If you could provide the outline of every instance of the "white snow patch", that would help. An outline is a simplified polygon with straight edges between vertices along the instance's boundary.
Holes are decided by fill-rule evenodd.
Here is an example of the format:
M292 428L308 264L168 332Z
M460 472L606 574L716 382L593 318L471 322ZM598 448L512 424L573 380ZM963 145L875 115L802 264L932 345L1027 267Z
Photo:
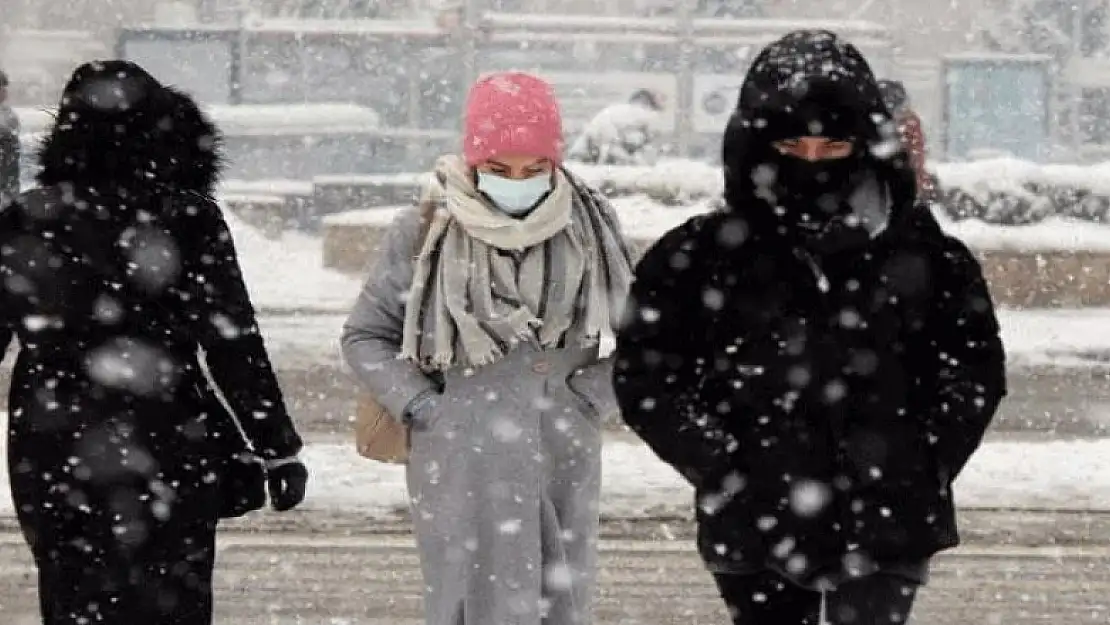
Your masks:
M614 198L611 202L619 218L622 230L628 238L636 240L653 240L659 238L668 231L684 223L691 218L711 211L709 201L702 201L686 206L664 206L644 195L636 195L627 197Z
M721 168L704 162L684 159L659 160L654 166L618 166L588 165L577 163L567 163L567 168L591 185L599 186L603 183L611 184L620 189L661 190L669 190L674 196L700 198L719 195L723 190L723 176Z
M313 103L285 104L211 105L204 108L223 134L230 136L267 136L326 133L330 134L357 133L380 128L380 117L373 109L349 103Z
M1110 473L1110 440L1089 441L1027 442L986 442L974 456L955 486L958 505L967 508L1041 508L1110 511L1110 482L1103 478ZM339 510L387 516L408 506L404 468L364 460L355 453L353 445L309 444L301 454L312 474L305 508L318 511ZM693 502L692 490L671 468L659 461L645 445L612 440L604 445L603 460L602 516L616 518L635 518L653 514L688 514ZM8 488L0 489L0 515L14 515ZM0 474L6 471L6 436L0 436ZM0 432L7 432L7 413L0 413ZM6 475L0 475L0 480L6 483Z
M405 210L411 210L411 206L390 206L374 208L353 210L324 217L322 221L326 225L364 226L387 227L392 224L397 215Z
M322 240L318 237L294 231L285 231L279 240L268 239L258 230L246 224L229 211L224 211L224 216L231 230L246 283L255 307L259 309L304 309L349 312L360 287L359 279L323 267Z
M317 184L338 185L402 186L422 187L430 182L432 176L430 172L421 173L371 174L327 174L315 176L312 181Z
M1110 440L1036 443L1022 442L987 442L973 458L955 486L958 505L969 508L1048 508L1110 511L1110 483L1103 478L1110 473ZM693 501L692 490L671 468L658 460L645 445L615 441L604 444L601 515L618 518L634 518L654 513L689 513ZM314 475L307 504L311 508L368 511L396 510L407 506L404 469L363 460L348 445L309 445L304 456Z
M220 184L217 191L217 197L223 198L228 195L248 196L252 195L273 196L288 196L311 197L315 191L312 181L289 179L272 179L250 180L229 179Z
M1071 251L1110 252L1110 225L1100 224L1058 217L1051 217L1035 224L1007 226L988 224L978 220L968 220L957 222L942 220L942 227L944 231L960 240L973 250L986 251L1046 252Z
M1096 364L1110 366L1110 309L1093 308L1069 310L1006 310L998 311L1003 341L1011 365L1072 366L1082 366Z
M1102 479L1110 470L1110 441L1089 442L1025 443L987 443L973 459L955 486L959 505L969 508L1024 507L1110 510L1110 482ZM308 496L303 508L320 511L353 511L381 517L389 516L408 506L404 468L364 460L355 453L351 445L316 444L307 446L302 455L312 473ZM656 514L689 514L693 501L692 491L672 469L660 461L643 445L624 442L612 442L605 444L601 514L608 518L635 518ZM0 515L12 515L13 511L8 489L0 490ZM5 441L0 436L0 452Z

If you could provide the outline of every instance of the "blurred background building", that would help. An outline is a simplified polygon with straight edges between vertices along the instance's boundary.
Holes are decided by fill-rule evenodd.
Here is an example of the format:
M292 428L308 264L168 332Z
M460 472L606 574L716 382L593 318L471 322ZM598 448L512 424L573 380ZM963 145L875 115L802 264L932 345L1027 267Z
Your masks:
M954 105L950 67L954 58L978 73L976 100L986 107L975 123L985 124L1010 107L1023 109L1007 123L1015 129L1040 112L1020 101L1036 96L1049 111L1051 140L1095 159L1110 153L1110 67L1106 31L1106 0L591 0L64 0L1 0L0 61L12 77L11 100L21 106L43 106L53 102L70 69L82 60L120 54L136 57L213 104L351 103L373 108L385 127L445 131L456 127L460 95L476 72L510 67L540 71L560 88L572 132L603 106L643 87L660 93L667 103L667 128L680 155L710 156L750 57L764 42L802 24L834 29L860 44L881 76L903 80L927 129L947 129ZM1001 68L988 86L991 68L1025 63L1012 80ZM1026 70L1043 60L1046 83ZM984 126L983 136L998 135L998 129Z

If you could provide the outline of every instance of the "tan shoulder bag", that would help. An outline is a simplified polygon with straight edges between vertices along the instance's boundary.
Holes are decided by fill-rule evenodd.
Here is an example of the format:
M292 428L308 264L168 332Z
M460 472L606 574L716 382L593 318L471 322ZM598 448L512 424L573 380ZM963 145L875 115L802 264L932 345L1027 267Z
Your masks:
M399 418L392 415L372 396L366 393L360 393L357 399L354 428L357 452L364 458L391 464L407 464L410 445L408 429ZM423 202L418 206L421 213L421 228L413 258L418 255L427 236L437 205L433 202Z

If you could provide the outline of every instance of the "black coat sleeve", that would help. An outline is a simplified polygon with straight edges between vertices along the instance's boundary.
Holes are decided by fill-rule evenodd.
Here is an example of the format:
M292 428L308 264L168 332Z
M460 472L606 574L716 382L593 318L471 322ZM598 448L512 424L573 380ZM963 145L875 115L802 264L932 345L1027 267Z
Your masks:
M934 447L941 470L951 479L955 479L979 445L1001 401L1006 394L1005 355L993 303L979 264L963 244L949 238L943 261L946 270L941 274L936 295L938 299L929 323L929 338L940 370L922 377L933 381L925 416L930 440Z
M190 317L212 379L216 383L256 452L266 459L286 458L297 454L303 445L287 409L256 320L256 315L243 279L232 237L224 219L215 205L204 205L191 219L190 228L197 237L183 254L184 277L190 293Z
M698 222L691 222L668 234L649 250L638 264L618 339L614 363L614 389L623 418L627 425L648 444L657 456L674 467L698 489L716 489L733 468L731 456L736 444L720 425L718 418L705 410L699 392L705 381L705 368L712 355L699 315L703 301L699 286L706 280L693 258L699 251L690 244L697 238Z

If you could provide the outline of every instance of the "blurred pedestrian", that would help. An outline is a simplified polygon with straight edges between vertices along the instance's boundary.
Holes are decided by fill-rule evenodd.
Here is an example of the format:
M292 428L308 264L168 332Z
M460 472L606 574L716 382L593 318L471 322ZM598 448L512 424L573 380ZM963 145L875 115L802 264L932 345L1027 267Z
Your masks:
M919 198L926 201L932 201L937 190L935 177L927 170L927 153L925 137L920 118L913 109L903 82L894 80L880 80L878 84L882 93L884 104L893 116L903 146L909 156L911 165L915 173Z
M308 470L296 457L303 445L285 408L240 271L232 238L212 195L220 171L219 132L187 95L162 85L137 65L122 60L81 65L65 87L55 123L40 148L40 188L24 193L18 204L0 213L0 267L7 287L0 294L4 347L16 336L20 346L11 382L8 462L17 517L36 564L43 625L94 623L160 625L209 625L212 621L212 579L217 519L241 514L265 504L267 483L273 508L286 511L303 500ZM217 387L233 414L220 402Z
M664 97L650 89L637 89L627 101L615 103L603 109L586 125L568 153L568 159L588 164L611 165L651 165L656 161L659 153L658 143L664 108Z

